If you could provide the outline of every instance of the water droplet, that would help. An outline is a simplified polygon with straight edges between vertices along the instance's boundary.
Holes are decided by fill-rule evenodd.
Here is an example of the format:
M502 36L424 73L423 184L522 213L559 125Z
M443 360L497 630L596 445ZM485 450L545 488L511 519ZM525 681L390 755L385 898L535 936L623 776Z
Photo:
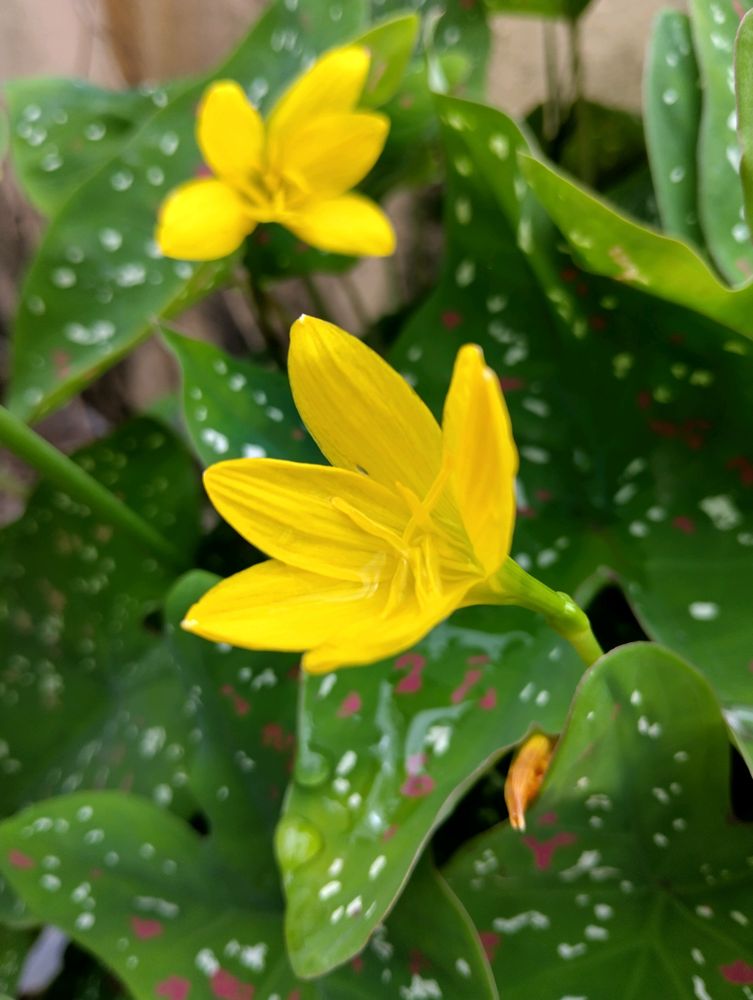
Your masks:
M331 764L325 756L315 751L308 750L300 753L296 761L294 771L294 779L298 784L308 788L318 787L328 779L331 773Z
M292 815L282 818L275 832L275 843L276 853L282 870L292 871L300 867L317 856L324 846L324 840L319 830L308 821L300 817Z

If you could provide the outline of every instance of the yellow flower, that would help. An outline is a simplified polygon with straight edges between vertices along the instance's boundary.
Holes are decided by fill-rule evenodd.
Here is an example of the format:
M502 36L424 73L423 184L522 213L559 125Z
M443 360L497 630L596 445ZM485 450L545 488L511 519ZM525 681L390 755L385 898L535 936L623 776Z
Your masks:
M332 467L266 459L241 459L217 463L205 472L206 489L216 509L238 532L272 558L219 583L188 611L183 627L209 639L253 649L304 651L303 668L314 673L375 661L408 648L459 606L478 603L508 603L523 572L508 556L515 517L514 481L518 461L507 411L496 376L485 364L481 348L466 344L458 354L444 409L442 428L406 381L365 344L329 323L303 316L292 327L289 367L292 390L301 417Z
M378 205L361 195L349 192L371 169L384 147L390 122L383 114L355 110L369 72L370 54L365 47L353 46L332 51L320 59L280 97L265 123L238 83L218 80L205 91L197 116L197 142L214 176L188 181L172 191L161 206L156 239L165 256L202 261L224 257L237 249L258 223L275 222L283 225L307 243L322 250L352 255L388 255L394 252L395 238L390 222Z

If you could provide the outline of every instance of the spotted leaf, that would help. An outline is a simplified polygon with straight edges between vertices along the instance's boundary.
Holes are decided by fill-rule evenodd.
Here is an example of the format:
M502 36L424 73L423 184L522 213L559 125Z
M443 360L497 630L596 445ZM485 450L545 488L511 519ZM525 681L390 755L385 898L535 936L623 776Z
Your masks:
M85 506L54 487L42 483L31 498L23 518L3 530L0 599L0 646L7 651L0 689L0 771L3 775L1 807L3 816L38 798L83 787L132 787L178 809L188 806L183 760L188 732L184 716L182 692L169 652L149 624L149 616L158 611L174 572ZM142 418L76 454L76 461L191 556L197 533L197 487L190 457L161 424Z
M191 789L212 830L214 849L239 868L254 874L257 898L268 898L272 905L279 905L279 881L273 857L273 835L286 785L292 768L296 744L295 723L298 682L298 656L233 649L225 644L211 643L181 630L180 623L186 611L218 578L196 570L183 578L172 590L166 603L166 620L170 644L188 700L186 709L191 722L192 755L189 768Z
M703 238L698 217L698 183L696 157L701 113L701 90L689 18L680 12L667 10L659 14L654 25L648 57L644 93L646 136L654 188L664 230L668 233L686 239L697 246L703 246Z
M235 868L217 847L213 833L204 839L181 821L140 798L113 792L68 795L33 807L0 825L0 865L37 918L52 921L117 974L136 1000L250 1000L258 991L292 1000L333 1000L345 996L391 997L450 996L463 1000L495 1000L497 994L473 926L441 878L426 865L418 872L392 916L350 966L312 984L297 980L288 965L283 947L281 911L259 896L254 858L248 867Z
M25 194L37 209L48 216L54 215L80 184L99 167L120 152L144 120L168 102L168 91L159 87L149 87L128 91L112 91L97 87L83 80L48 78L20 78L6 84L11 143L10 148L14 172Z
M753 278L753 245L745 216L740 175L741 149L738 138L733 65L735 38L743 16L753 5L752 0L691 0L689 5L696 53L700 70L704 97L698 148L699 210L701 224L710 253L720 271L733 286Z
M619 581L647 633L694 663L713 684L740 746L753 763L753 689L750 670L749 610L753 596L753 455L750 448L752 359L749 343L693 313L613 282L584 274L560 248L560 240L526 190L515 153L528 149L518 127L498 111L444 97L440 102L451 172L446 215L450 243L444 275L436 293L405 329L393 360L416 385L418 392L439 409L457 348L471 338L481 343L504 388L521 457L518 520L512 556L551 585L587 597L609 576Z
M449 880L476 922L490 957L501 994L511 998L557 998L570 995L612 996L617 982L626 995L737 999L743 985L753 982L752 937L753 829L731 817L729 797L729 748L726 729L712 690L696 671L666 650L643 643L615 650L593 668L582 683L540 797L528 816L528 829L522 836L506 824L480 836L460 852L448 868Z
M427 837L476 777L536 724L546 731L558 732L582 667L574 653L530 613L508 608L466 614L467 624L441 626L413 650L380 665L305 679L298 723L299 747L292 783L276 838L287 898L286 933L292 964L304 976L319 975L357 953L394 902ZM357 896L362 904L357 913L348 914L348 903ZM311 842L316 846L304 851L300 845Z
M539 160L526 158L523 164L523 173L541 202L568 240L579 263L589 270L651 293L656 296L692 309L753 339L753 282L733 290L720 279L697 250L673 236L666 235L627 217L607 202L569 179L563 174Z
M207 465L222 459L244 457L272 457L303 461L316 461L320 453L303 427L293 402L287 378L277 371L265 369L256 364L231 357L216 347L169 332L162 333L180 363L183 381L183 410L191 441L201 461Z

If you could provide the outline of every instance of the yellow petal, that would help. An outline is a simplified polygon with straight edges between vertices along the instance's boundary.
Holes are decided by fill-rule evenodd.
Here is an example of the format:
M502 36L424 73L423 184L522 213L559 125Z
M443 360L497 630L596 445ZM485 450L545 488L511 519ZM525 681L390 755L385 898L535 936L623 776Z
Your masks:
M182 624L185 629L210 640L250 649L300 651L335 640L338 634L354 626L367 632L374 627L374 621L384 603L382 589L324 577L288 566L275 560L269 560L241 572L219 583L190 608Z
M509 552L515 517L514 479L517 472L518 460L509 417L496 374L485 365L482 350L474 345L465 345L458 354L451 383L445 404L443 422L444 446L450 464L452 489L467 533L478 559L488 574L497 570Z
M370 54L366 48L358 46L350 46L328 52L315 62L312 67L297 79L275 104L268 121L268 135L273 146L288 133L294 133L309 125L314 116L350 111L355 107L361 95L369 72Z
M441 466L441 432L432 414L405 380L378 355L359 340L330 323L303 315L292 327L289 369L292 390L298 410L321 450L332 464L347 469L364 472L374 480L392 489L398 481L411 489L422 499L428 493Z
M298 132L289 134L280 148L280 161L284 169L301 178L302 184L316 197L333 197L351 189L363 179L377 160L385 144L389 128L389 119L384 115L372 113L331 114L317 118Z
M377 204L361 195L349 194L326 200L313 201L285 219L283 224L305 242L321 250L355 256L389 256L395 251L395 234L389 219Z
M164 256L189 260L212 260L226 256L238 248L246 236L253 230L255 223L248 217L242 201L233 189L221 181L209 178L190 181L178 187L167 196L160 209L156 233L157 243Z
M269 555L301 569L359 583L379 580L386 564L394 562L394 553L381 535L392 535L398 545L407 520L404 510L396 504L394 496L380 484L361 474L325 466L264 459L239 459L216 464L207 469L204 480L210 499L222 517L250 542Z
M366 628L358 622L341 630L330 640L317 645L304 654L301 665L309 673L323 673L339 667L363 665L394 656L413 646L459 606L465 589L464 585L440 596L430 605L419 605L414 596L406 597L390 614L371 620Z
M261 165L264 142L264 128L261 116L249 101L242 87L234 81L223 80L214 83L205 90L197 115L197 140L205 160L215 174L231 183L244 181L249 173Z

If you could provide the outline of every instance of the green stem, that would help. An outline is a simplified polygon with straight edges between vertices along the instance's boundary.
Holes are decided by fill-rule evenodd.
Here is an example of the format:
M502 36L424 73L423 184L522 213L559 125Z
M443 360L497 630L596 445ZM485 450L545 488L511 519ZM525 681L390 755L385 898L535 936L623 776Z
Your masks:
M88 506L143 546L181 570L186 568L186 560L180 551L167 541L150 525L68 457L27 426L4 407L0 405L0 442L60 488Z
M580 179L590 186L594 180L594 175L589 122L589 110L586 106L584 80L584 71L582 58L580 24L578 18L572 18L569 22L570 65L577 153L578 157L578 170Z
M314 278L310 274L304 273L301 277L303 283L307 291L313 307L316 311L317 317L326 320L330 319L329 311Z
M584 611L565 593L555 591L528 574L509 557L493 581L493 585L499 596L499 603L513 604L541 614L550 626L569 642L585 665L590 666L604 653L593 634L589 620Z
M256 318L261 335L270 356L282 371L286 371L287 363L287 352L283 344L280 333L270 313L277 312L271 296L266 292L255 278L249 274L244 289L247 295Z
M544 21L543 26L544 54L546 86L546 97L543 109L543 124L544 138L551 142L557 137L561 124L561 92L559 80L559 75L557 41L557 23L552 21Z
M370 319L366 308L362 300L357 284L349 274L343 274L340 282L355 316L357 322L362 332L366 331L370 325Z

